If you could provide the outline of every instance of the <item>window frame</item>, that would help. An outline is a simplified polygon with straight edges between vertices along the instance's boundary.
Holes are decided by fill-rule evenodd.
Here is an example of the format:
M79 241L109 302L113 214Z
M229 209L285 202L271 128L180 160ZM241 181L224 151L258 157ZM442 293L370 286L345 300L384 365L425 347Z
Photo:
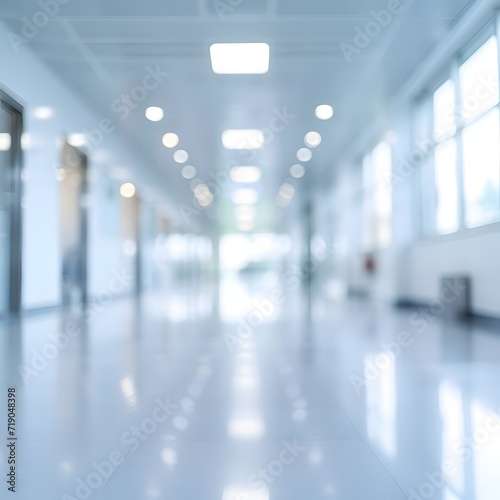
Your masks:
M464 183L463 144L462 139L464 130L481 119L496 108L500 110L500 101L494 106L484 110L472 119L464 120L461 114L461 93L459 68L463 64L493 36L496 36L498 55L498 81L500 81L500 14L496 14L493 18L489 19L480 30L457 51L455 51L444 69L437 74L425 87L413 103L413 115L411 136L414 142L422 140L421 131L416 130L419 119L417 114L422 113L427 130L423 132L424 138L432 137L434 145L428 156L427 160L421 166L417 178L419 207L418 208L418 231L421 240L459 236L482 230L494 226L495 231L500 224L500 215L496 221L472 227L466 226L466 213ZM457 202L458 230L448 233L439 233L437 227L437 186L434 181L429 187L426 183L424 192L424 177L423 168L429 161L432 174L435 179L435 153L436 147L451 138L455 138L457 150L456 166L458 183ZM456 130L454 134L438 142L434 136L434 93L449 79L454 84L455 96L455 112L457 116ZM498 206L500 211L500 193L498 199ZM431 213L433 218L427 219ZM432 207L427 207L430 202Z

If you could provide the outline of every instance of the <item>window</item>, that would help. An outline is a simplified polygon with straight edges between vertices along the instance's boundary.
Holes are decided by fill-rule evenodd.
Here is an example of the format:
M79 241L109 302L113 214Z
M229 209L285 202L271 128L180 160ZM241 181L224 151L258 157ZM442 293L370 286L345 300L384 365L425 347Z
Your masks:
M483 45L468 59L461 65L459 70L460 92L460 109L462 118L465 122L469 122L498 104L499 100L498 83L498 57L497 40L494 35Z
M454 233L461 228L471 228L500 221L500 124L498 70L498 39L492 35L469 56L456 62L454 71L450 69L447 80L435 89L427 103L432 104L432 112L426 110L426 102L419 104L418 114L423 113L432 118L432 126L427 126L428 136L433 138L433 149L432 160L421 168L423 228L428 232L442 234Z
M452 138L438 145L435 150L435 177L437 196L437 207L436 222L437 228L440 233L448 233L456 231L459 226L458 213L457 209L458 205L457 182L456 161L456 140Z
M443 140L455 134L456 130L455 97L455 86L452 80L448 80L440 87L435 91L433 99L434 113L434 139L438 142Z
M456 143L454 136L457 130L455 107L455 86L452 80L448 80L436 90L433 97L434 117L434 139L437 144L434 150L434 176L436 195L436 213L435 226L438 233L445 234L456 231L459 227L458 206L458 187L457 176Z
M497 39L493 36L460 66L459 74L461 93L460 101L462 120L467 125L462 132L464 208L466 227L475 227L500 220L500 192L499 188L500 164L499 149L500 133L498 108L499 98L498 75L498 56Z
M500 219L500 205L499 201L500 183L500 150L499 146L500 130L500 118L498 108L494 108L484 116L463 130L464 191L465 211L465 226L474 227L490 223Z
M391 148L389 144L385 142L381 142L373 151L365 156L363 162L364 209L364 242L367 249L379 248L388 246L391 241L392 192L391 187L392 157Z

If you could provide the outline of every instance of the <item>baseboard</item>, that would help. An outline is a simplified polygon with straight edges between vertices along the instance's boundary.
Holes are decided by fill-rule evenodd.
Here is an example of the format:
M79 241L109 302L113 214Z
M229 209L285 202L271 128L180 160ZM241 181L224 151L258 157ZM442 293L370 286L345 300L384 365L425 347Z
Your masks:
M393 302L393 306L399 309L416 309L428 307L432 301L427 302L421 301L416 300L408 298L398 298ZM500 326L500 317L496 316L492 316L486 315L482 313L476 313L473 311L471 311L466 315L461 318L468 321L474 321L480 323L491 323L493 324L498 323L498 326Z

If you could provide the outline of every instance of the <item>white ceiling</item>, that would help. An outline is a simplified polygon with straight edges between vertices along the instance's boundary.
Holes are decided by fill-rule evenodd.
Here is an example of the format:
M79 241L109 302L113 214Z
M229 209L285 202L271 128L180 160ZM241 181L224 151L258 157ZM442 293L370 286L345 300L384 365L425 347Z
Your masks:
M61 7L59 15L30 42L33 49L104 116L110 115L110 103L124 92L128 92L142 80L148 66L158 65L170 75L121 125L121 131L145 159L145 166L157 174L158 184L172 200L191 202L192 196L188 182L180 177L180 167L172 161L172 153L161 145L161 136L168 131L179 133L181 147L187 151L202 180L209 180L209 172L223 169L230 160L247 163L239 152L231 153L223 149L219 135L226 128L266 128L277 110L286 110L297 117L265 147L260 151L254 161L264 172L260 187L263 198L271 202L295 160L295 153L303 144L303 135L313 128L322 133L324 139L309 167L317 184L328 182L337 157L379 115L389 98L405 82L420 59L443 34L455 17L469 4L469 0L401 0L406 9L365 50L349 64L340 50L340 42L352 42L355 26L363 27L371 18L370 11L386 8L389 0L241 0L232 13L219 17L214 5L237 4L239 0L141 0L87 0L72 1ZM216 75L212 73L209 58L210 43L229 42L268 42L271 47L271 68L267 75L243 76ZM36 0L2 3L0 17L19 30L22 16L29 16L39 9ZM322 103L332 104L336 110L335 119L322 123L314 117L314 107ZM165 108L165 118L159 124L145 121L144 110L149 104Z

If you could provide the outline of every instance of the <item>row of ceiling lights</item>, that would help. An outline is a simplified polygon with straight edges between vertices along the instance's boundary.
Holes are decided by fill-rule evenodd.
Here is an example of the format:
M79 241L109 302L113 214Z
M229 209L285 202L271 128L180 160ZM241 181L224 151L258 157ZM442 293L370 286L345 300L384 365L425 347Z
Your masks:
M196 175L196 168L191 165L185 165L189 159L189 155L188 152L182 149L174 151L173 158L176 163L184 165L181 170L182 177L189 180L194 178ZM164 117L164 113L163 109L157 106L150 106L145 110L145 115L148 120L155 122L161 121ZM180 139L178 135L172 132L166 132L162 138L162 144L169 149L174 149L179 145ZM207 198L206 196L200 197L199 202L202 198L204 202ZM199 187L195 192L195 195L200 192Z
M247 231L254 228L256 211L254 206L259 198L257 189L236 189L232 195L232 201L237 205L235 213L238 227L241 230ZM244 149L243 145L250 149L259 149L264 143L263 132L258 130L228 130L223 133L222 142L227 149ZM307 148L302 148L297 151L297 159L304 163L310 161L313 155L311 150L319 146L322 141L321 133L315 131L309 131L304 138L304 142ZM257 167L233 167L231 178L234 182L246 182L251 183L258 182L261 177L261 170ZM293 200L296 190L292 182L285 182L280 187L275 200L278 207L285 208ZM315 114L318 119L327 120L334 116L333 108L328 105L321 105L316 108ZM302 164L295 164L290 167L290 175L297 180L305 175L305 169Z
M269 44L261 43L217 43L210 46L210 53L212 68L215 74L265 74L269 71L270 49ZM253 205L258 202L259 194L256 189L248 188L239 188L232 192L232 200L237 206L236 215L240 228L252 229L256 211ZM260 130L225 130L222 135L222 142L225 148L230 150L259 149L264 145L264 133ZM260 169L255 166L241 166L232 168L230 174L231 180L236 183L255 183L259 181L262 174ZM308 162L313 158L311 149L317 147L321 142L321 135L315 131L307 132L304 141L307 148L302 148L297 151L297 159L301 162ZM203 206L209 206L213 201L213 196L206 184L200 183L194 186L193 190L198 201ZM286 181L280 188L277 198L278 204L285 206L290 202L295 193L295 187ZM334 111L330 105L323 104L316 107L315 114L318 119L325 120L332 118ZM161 108L153 106L146 109L146 118L152 121L160 121L165 114ZM165 147L173 150L179 143L179 138L176 134L169 132L163 136L162 141ZM294 178L300 178L304 176L305 170L301 164L294 164L290 169L290 175ZM184 165L188 160L189 156L185 150L177 150L174 154L174 161ZM184 178L191 179L196 176L196 169L190 165L185 165L181 172Z
M213 72L217 74L263 74L269 71L270 47L265 43L217 43L210 46L210 54ZM222 138L224 146L228 149L259 149L264 143L263 131L224 131ZM261 176L261 170L257 167L236 167L231 173L231 178L234 182L249 183L257 182ZM234 192L232 198L236 204L248 203L256 203L258 199L258 191L249 189L241 189ZM207 206L213 202L213 197L205 184L196 186L194 191L198 201ZM161 121L165 115L163 109L157 106L150 106L145 110L145 115L148 120L155 122ZM315 111L316 117L321 120L329 120L333 115L333 108L328 105L318 105ZM172 132L167 132L162 138L163 145L171 150L179 145L179 136ZM321 137L319 133L313 131L306 134L305 143L309 148L317 147L321 142ZM120 190L121 195L128 198L133 197L136 191L135 186L129 182L121 185ZM185 164L189 158L187 151L181 149L174 151L173 160L180 164ZM190 165L184 165L180 174L187 179L193 179L196 174L196 168ZM303 165L297 164L290 167L290 174L295 178L300 178L306 173ZM297 158L302 162L310 161L313 153L307 148L301 148L297 153ZM46 107L36 109L36 118L45 119L52 117L53 109ZM281 196L285 199L292 192L285 183L280 189ZM79 140L78 147L84 139L73 135ZM246 139L241 137L242 132L247 135Z
M214 199L213 195L206 184L199 182L192 182L190 186L199 205L203 207L208 207L213 203ZM176 163L183 165L181 172L182 177L188 180L194 179L197 172L195 167L191 165L185 165L189 159L189 153L182 149L178 149L173 153L173 158ZM164 116L164 110L157 106L151 106L146 109L145 114L146 118L153 122L158 122L162 120ZM179 145L180 139L178 135L173 132L167 132L162 137L162 144L168 149L174 149Z
M320 133L316 131L309 131L304 138L304 143L308 148L300 148L297 152L297 159L304 163L309 162L313 156L311 149L318 147L322 141L322 137ZM281 185L275 198L275 201L279 208L284 208L288 206L294 197L296 190L293 184L287 180ZM333 106L324 104L316 107L315 112L316 117L321 120L328 120L332 118L334 114ZM291 176L295 179L302 178L305 174L305 168L300 164L293 164L289 171Z

